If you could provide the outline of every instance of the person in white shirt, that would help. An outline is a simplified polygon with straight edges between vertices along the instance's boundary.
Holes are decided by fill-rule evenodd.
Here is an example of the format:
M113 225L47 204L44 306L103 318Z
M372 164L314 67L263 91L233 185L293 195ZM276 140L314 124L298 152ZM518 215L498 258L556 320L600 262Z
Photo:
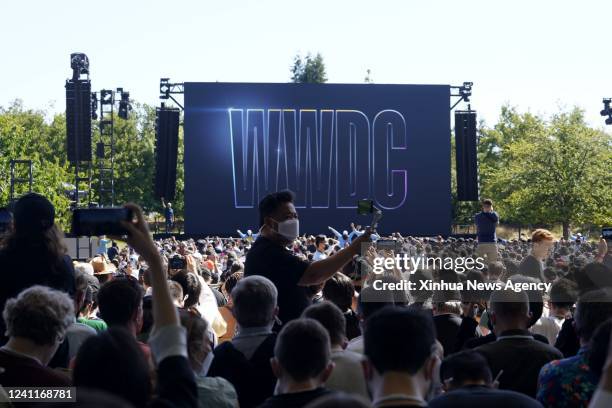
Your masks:
M565 278L561 278L553 282L550 291L550 300L548 301L549 311L547 316L543 316L529 329L532 333L542 335L546 337L551 345L554 345L558 334L562 326L566 319L571 317L571 309L577 297L577 287L575 283Z
M322 260L327 258L327 253L325 249L326 245L326 238L324 235L320 235L316 237L315 241L316 251L313 257L313 261L317 261Z
M328 389L358 395L364 398L369 399L366 382L362 366L363 356L358 353L346 350L345 349L348 344L346 333L346 323L344 315L338 307L329 301L325 301L320 303L311 305L303 312L302 317L309 318L316 320L327 330L330 337L331 347L331 360L335 365L333 370L325 384Z

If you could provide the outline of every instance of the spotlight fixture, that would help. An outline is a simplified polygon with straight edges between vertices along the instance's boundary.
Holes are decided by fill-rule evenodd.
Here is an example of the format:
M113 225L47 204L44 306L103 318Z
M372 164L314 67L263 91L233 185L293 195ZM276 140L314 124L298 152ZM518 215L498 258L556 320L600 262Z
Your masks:
M105 104L109 104L113 103L113 92L112 90L104 89L100 91L100 97L101 101Z
M73 53L70 55L71 61L71 67L73 71L73 80L77 80L81 74L89 74L89 60L85 53Z
M460 87L459 92L464 102L470 102L470 98L472 93L472 90L473 82L464 82L462 86Z
M132 109L130 102L129 96L130 96L129 92L123 90L123 88L117 88L117 92L121 94L121 98L119 102L119 107L118 116L123 119L128 119L129 115L129 113Z
M603 100L604 108L600 113L601 116L608 116L605 120L606 125L612 125L612 108L611 106L612 102L612 98L604 98Z
M92 92L91 95L91 116L93 120L97 120L98 119L97 110L98 101L97 94L96 92Z

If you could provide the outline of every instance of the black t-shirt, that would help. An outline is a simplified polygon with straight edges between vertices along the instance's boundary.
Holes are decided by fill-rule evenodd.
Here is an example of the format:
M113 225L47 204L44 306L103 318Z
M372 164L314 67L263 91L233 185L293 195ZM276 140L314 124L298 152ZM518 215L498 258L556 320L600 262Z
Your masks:
M293 393L276 395L269 398L262 404L258 407L263 408L300 408L306 406L312 401L331 393L333 392L322 387L313 390Z
M260 275L270 279L276 286L278 293L279 319L284 324L293 319L299 318L304 309L311 303L305 288L297 285L310 263L297 257L285 248L260 235L252 246L246 257L245 266L245 276Z

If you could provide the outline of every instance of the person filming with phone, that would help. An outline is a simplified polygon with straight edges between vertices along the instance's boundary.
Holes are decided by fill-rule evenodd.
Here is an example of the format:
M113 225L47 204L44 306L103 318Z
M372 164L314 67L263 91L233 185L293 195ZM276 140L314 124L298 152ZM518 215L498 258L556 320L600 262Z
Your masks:
M298 214L293 203L294 199L293 193L289 191L282 191L267 195L259 203L260 234L247 255L245 265L245 276L260 275L269 279L277 286L278 294L279 318L283 324L298 318L310 303L310 298L306 290L306 286L321 284L331 277L360 252L360 243L369 242L371 231L367 231L344 249L324 259L311 263L295 255L286 248L299 236L299 223Z

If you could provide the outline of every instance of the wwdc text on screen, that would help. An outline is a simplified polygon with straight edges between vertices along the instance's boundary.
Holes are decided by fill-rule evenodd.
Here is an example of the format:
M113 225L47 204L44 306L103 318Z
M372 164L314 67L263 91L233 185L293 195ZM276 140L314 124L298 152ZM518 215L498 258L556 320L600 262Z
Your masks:
M399 231L406 234L423 235L447 234L450 230L450 150L449 85L250 84L228 83L185 83L185 232L191 234L232 234L239 228L258 229L257 202L270 192L288 189L295 193L302 233L324 233L330 225L345 230L351 222L366 224L370 221L357 215L357 200L371 198L384 214L379 230L383 232Z

